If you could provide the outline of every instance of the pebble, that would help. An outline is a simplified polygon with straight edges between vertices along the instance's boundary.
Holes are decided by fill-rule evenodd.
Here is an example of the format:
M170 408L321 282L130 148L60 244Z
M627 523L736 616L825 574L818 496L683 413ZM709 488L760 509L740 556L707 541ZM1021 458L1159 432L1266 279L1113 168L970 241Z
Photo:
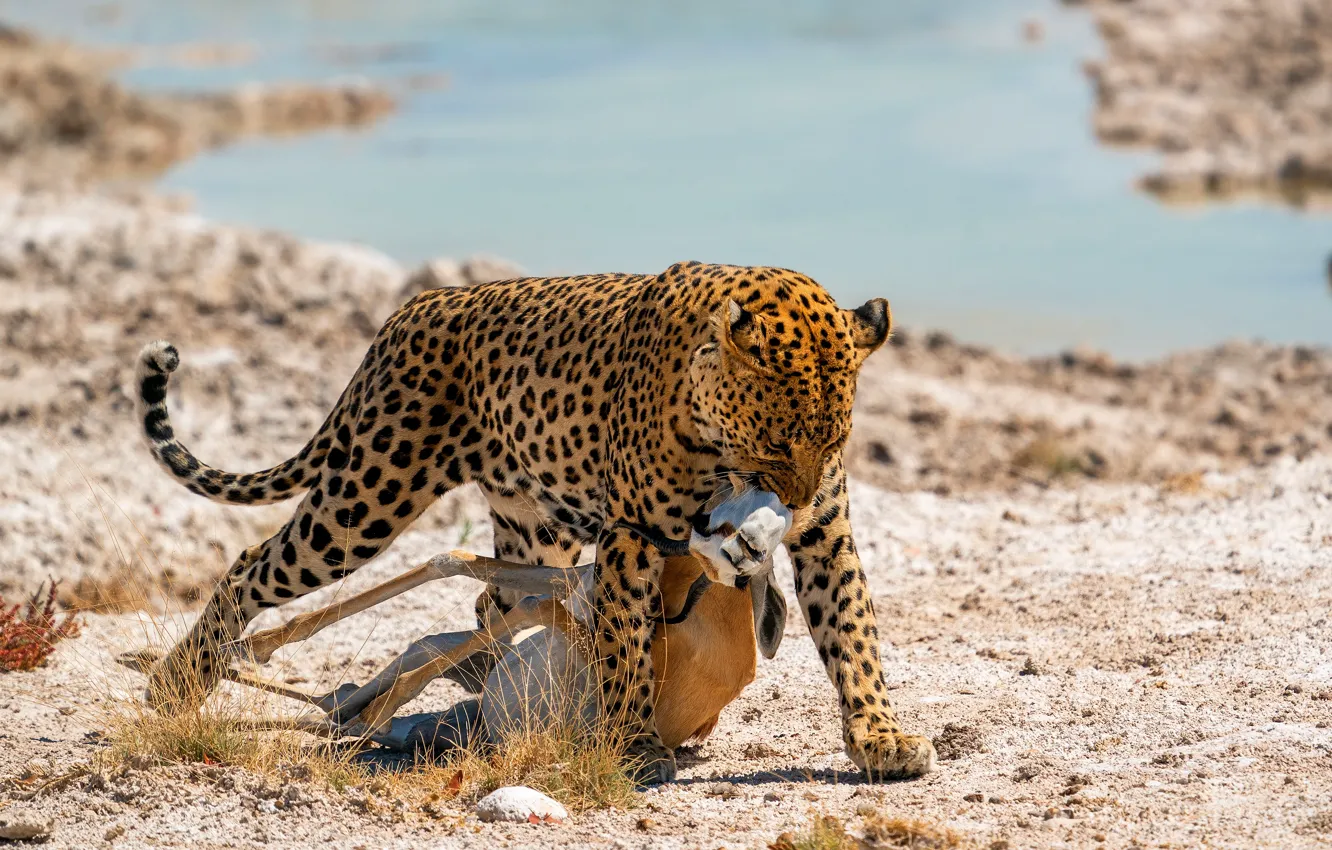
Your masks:
M729 782L716 782L705 788L704 793L708 796L728 800L738 798L744 796L741 790L736 784Z
M0 839L13 841L45 838L51 834L54 828L54 820L27 813L0 813Z
M535 822L560 823L568 819L568 813L559 802L540 792L526 786L508 786L496 790L483 798L476 804L475 811L480 820L487 822Z

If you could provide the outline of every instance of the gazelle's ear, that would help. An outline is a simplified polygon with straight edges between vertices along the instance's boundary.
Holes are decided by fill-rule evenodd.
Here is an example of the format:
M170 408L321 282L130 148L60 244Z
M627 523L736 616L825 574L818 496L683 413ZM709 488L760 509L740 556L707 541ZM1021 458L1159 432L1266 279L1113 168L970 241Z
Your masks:
M757 576L750 580L750 589L754 618L754 628L757 645L764 658L771 660L776 654L783 638L787 617L787 605L783 594L773 581L774 578L770 572L765 576Z

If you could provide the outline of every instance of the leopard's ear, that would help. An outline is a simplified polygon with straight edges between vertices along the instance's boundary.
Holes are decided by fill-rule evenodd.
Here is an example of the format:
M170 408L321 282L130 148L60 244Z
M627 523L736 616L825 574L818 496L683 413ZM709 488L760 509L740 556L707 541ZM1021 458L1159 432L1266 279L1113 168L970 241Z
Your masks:
M881 298L874 298L856 309L843 311L847 316L853 343L858 348L867 349L872 352L881 346L888 338L892 329L892 315L889 302Z
M843 310L854 350L854 361L857 367L872 353L883 345L890 335L892 328L892 315L888 300L876 298L853 310Z
M718 323L724 349L731 358L757 371L770 372L772 367L767 363L768 351L768 336L767 329L761 317L743 307L733 300L727 300Z

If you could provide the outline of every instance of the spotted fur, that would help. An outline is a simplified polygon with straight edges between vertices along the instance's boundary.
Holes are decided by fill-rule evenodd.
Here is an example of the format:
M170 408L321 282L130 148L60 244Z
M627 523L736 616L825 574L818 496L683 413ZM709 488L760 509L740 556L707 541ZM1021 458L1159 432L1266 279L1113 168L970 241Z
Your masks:
M167 380L180 358L164 341L145 347L138 370L143 431L160 466L194 492L227 503L260 505L305 493L292 519L271 538L244 551L223 578L196 625L154 671L151 691L163 705L196 699L216 681L219 645L238 636L255 614L340 579L380 553L439 495L468 481L477 483L490 502L498 557L536 564L571 566L584 544L597 544L593 613L606 707L628 727L645 782L673 778L674 759L657 734L653 698L652 619L660 610L663 555L630 529L637 524L678 540L706 524L705 504L723 478L739 478L777 494L797 517L786 542L795 566L797 591L814 640L839 695L848 753L859 767L879 777L910 776L930 770L935 752L926 738L903 735L885 692L873 606L852 538L842 451L849 433L857 372L866 357L886 340L892 324L886 301L876 299L855 310L841 310L817 283L793 271L690 263L677 264L659 275L607 275L515 280L422 292L385 323L325 424L294 457L264 472L236 475L204 465L175 438L166 409ZM513 604L493 589L477 603L482 619Z

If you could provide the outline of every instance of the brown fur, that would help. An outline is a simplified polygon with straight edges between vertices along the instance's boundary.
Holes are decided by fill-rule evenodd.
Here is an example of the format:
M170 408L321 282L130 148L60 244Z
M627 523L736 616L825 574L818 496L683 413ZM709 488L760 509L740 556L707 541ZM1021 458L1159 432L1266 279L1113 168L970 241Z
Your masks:
M750 594L745 590L714 584L707 589L683 623L659 626L651 649L656 677L656 717L659 734L665 746L673 750L685 741L705 739L717 724L721 710L736 698L755 677L757 656ZM665 611L672 616L681 608L690 585L704 569L700 561L693 558L667 558L661 584Z

